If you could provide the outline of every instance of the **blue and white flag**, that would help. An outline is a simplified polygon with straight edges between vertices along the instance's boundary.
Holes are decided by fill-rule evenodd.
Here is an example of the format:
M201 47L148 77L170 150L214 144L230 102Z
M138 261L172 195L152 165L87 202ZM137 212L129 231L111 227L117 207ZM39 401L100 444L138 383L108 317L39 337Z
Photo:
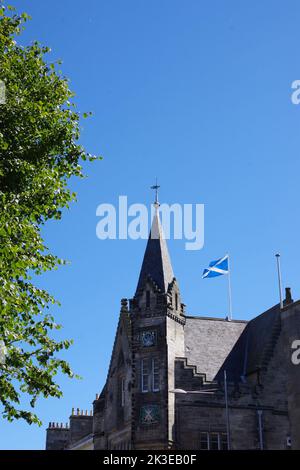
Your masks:
M203 273L202 278L209 278L227 274L229 273L229 256L228 254L224 256L224 257L214 261L212 261L207 269L204 269Z

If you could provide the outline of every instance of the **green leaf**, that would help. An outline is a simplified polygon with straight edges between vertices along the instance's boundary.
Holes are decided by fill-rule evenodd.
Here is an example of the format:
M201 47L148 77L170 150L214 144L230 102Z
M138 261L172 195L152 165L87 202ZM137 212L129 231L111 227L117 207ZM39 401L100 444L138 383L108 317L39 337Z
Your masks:
M41 228L48 220L61 218L64 210L77 197L68 185L73 176L83 177L81 161L96 159L79 144L81 114L75 109L74 92L69 89L69 81L55 70L55 64L46 62L45 55L51 50L37 42L25 47L18 44L15 37L22 32L23 25L30 17L25 13L17 14L12 7L5 7L1 1L0 16L0 79L6 83L6 103L1 105L0 132L0 338L4 343L7 352L4 363L0 362L0 400L2 417L8 420L22 419L31 424L41 424L40 420L31 410L39 397L62 397L62 392L55 378L59 372L74 378L70 365L59 357L60 352L69 348L72 340L58 340L52 337L53 331L62 328L48 312L53 304L60 304L46 291L36 286L35 281L37 276L67 263L49 251L41 235ZM91 113L83 113L84 118Z

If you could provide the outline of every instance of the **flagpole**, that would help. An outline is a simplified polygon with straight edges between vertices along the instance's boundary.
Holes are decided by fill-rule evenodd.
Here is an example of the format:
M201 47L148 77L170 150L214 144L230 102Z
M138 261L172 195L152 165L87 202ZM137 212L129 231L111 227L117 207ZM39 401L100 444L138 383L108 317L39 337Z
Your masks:
M231 276L230 261L230 257L228 253L228 256L228 290L229 308L229 316L228 320L231 321L232 319L232 300L231 283Z
M281 310L283 307L283 303L282 288L282 284L281 269L280 258L280 254L278 253L274 256L276 256L277 262L277 268L278 278L279 290L280 306Z
M227 449L230 450L231 450L231 444L230 425L229 413L228 398L227 378L227 374L225 369L224 371L224 384L225 398L225 402L226 420L227 440Z

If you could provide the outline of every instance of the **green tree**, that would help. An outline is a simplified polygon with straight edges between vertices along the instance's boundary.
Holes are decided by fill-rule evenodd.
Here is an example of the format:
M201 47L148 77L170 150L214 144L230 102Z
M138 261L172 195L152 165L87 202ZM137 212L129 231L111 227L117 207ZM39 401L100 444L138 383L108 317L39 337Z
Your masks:
M66 263L49 252L41 236L41 227L50 219L61 219L61 208L67 208L76 195L68 188L68 180L73 176L83 177L81 162L98 158L86 152L78 142L80 131L79 123L81 115L76 110L73 100L74 95L69 88L68 81L57 69L57 63L47 63L45 56L50 50L36 42L26 48L16 43L16 38L21 32L29 16L25 13L17 14L14 8L7 6L0 0L0 79L6 90L6 102L0 105L0 337L7 351L6 360L0 360L0 398L3 417L9 420L23 418L29 423L42 423L33 411L37 397L60 397L62 392L54 377L60 372L72 377L73 373L68 363L56 356L59 351L69 348L71 340L58 341L51 338L51 330L60 329L47 309L56 301L48 292L36 286L33 281L35 276ZM22 409L21 400L27 396L31 407Z

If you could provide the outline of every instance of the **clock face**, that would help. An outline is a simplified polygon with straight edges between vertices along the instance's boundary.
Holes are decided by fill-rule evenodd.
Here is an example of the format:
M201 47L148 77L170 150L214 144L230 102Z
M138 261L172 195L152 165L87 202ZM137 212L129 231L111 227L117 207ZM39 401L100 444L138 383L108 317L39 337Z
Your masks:
M146 332L142 332L141 338L142 342L142 345L145 347L149 347L155 345L156 340L156 336L155 331L144 331Z
M158 422L159 422L159 407L156 405L146 405L141 407L141 411L140 418L142 424L154 424Z

